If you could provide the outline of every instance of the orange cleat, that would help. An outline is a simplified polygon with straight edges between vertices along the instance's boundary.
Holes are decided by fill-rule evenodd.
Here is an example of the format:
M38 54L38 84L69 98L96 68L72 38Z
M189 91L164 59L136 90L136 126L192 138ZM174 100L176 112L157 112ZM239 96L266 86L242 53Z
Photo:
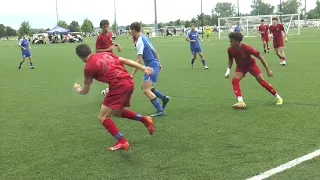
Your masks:
M118 141L113 147L108 148L108 150L112 151L121 150L128 150L129 148L129 143L128 142L122 143Z
M144 123L145 127L147 127L148 130L150 135L153 135L155 130L155 126L154 125L151 117L150 116L146 116L144 119L144 121L141 121Z

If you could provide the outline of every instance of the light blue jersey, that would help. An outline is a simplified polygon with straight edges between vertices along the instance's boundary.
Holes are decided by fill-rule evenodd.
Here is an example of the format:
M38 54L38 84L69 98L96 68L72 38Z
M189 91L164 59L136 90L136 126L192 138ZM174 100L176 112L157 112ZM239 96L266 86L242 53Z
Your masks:
M197 42L190 42L190 46L191 50L197 49L200 48L200 44L198 34L199 33L195 30L190 30L187 35L186 38L189 38L190 40L194 40Z
M137 54L138 55L142 55L143 60L146 67L147 66L151 67L154 69L154 73L151 75L144 75L144 81L148 81L149 80L153 82L154 83L156 83L158 78L158 74L160 70L160 65L158 60L155 54L155 50L154 48L147 37L143 35L141 35L138 39L136 44Z
M21 46L25 48L26 49L21 48L22 56L25 57L30 57L31 55L31 53L29 49L29 43L30 43L28 38L22 38L21 40L20 38L19 45Z
M240 32L241 30L241 29L239 25L236 25L234 29L234 32Z

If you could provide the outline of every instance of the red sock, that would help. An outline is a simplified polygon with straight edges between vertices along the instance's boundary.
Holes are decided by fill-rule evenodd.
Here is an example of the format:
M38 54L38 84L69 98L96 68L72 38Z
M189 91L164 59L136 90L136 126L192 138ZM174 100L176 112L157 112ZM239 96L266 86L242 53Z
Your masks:
M126 109L122 111L121 117L133 120L137 120L138 121L142 120L144 116L143 116L132 111L127 109Z
M122 142L126 142L126 140L119 131L116 125L110 118L106 118L103 122L104 123L102 123L105 128L106 128L109 133L119 141Z
M268 48L267 48L269 52L270 50L269 46Z
M232 83L235 95L238 97L242 97L242 95L239 83L240 80L236 78L233 78L232 81Z
M275 89L274 89L272 85L268 84L265 80L261 80L259 83L273 95L275 96L277 93Z

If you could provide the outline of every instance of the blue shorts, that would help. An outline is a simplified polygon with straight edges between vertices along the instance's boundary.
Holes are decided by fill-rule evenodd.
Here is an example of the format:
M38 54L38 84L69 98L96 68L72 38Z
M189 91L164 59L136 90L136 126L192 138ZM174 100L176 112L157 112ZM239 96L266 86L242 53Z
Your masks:
M26 58L31 57L31 52L29 51L24 51L26 52L22 52L22 57Z
M144 74L143 79L144 83L146 81L150 81L154 84L158 83L157 82L159 71L160 71L159 66L155 67L152 67L154 70L153 74L150 75Z
M202 49L200 47L198 48L191 49L191 53L194 55L198 54L196 53L201 53L202 51Z

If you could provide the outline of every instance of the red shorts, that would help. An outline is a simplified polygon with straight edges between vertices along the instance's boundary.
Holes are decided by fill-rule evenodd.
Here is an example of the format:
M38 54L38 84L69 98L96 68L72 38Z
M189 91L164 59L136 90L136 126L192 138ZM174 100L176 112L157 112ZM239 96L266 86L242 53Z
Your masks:
M261 36L262 43L263 42L269 42L269 37L267 36Z
M256 63L252 65L245 68L241 67L242 68L238 67L235 69L235 72L242 72L244 76L245 76L248 71L251 75L256 76L262 73L262 72L258 65Z
M116 85L113 85L109 87L109 91L107 95L104 99L103 104L104 105L110 108L119 110L124 108L125 107L130 107L130 102L131 96L134 90L134 84L133 80L129 78L125 78L118 81Z
M279 40L281 41L273 41L274 48L277 48L284 47L284 44L283 40Z

